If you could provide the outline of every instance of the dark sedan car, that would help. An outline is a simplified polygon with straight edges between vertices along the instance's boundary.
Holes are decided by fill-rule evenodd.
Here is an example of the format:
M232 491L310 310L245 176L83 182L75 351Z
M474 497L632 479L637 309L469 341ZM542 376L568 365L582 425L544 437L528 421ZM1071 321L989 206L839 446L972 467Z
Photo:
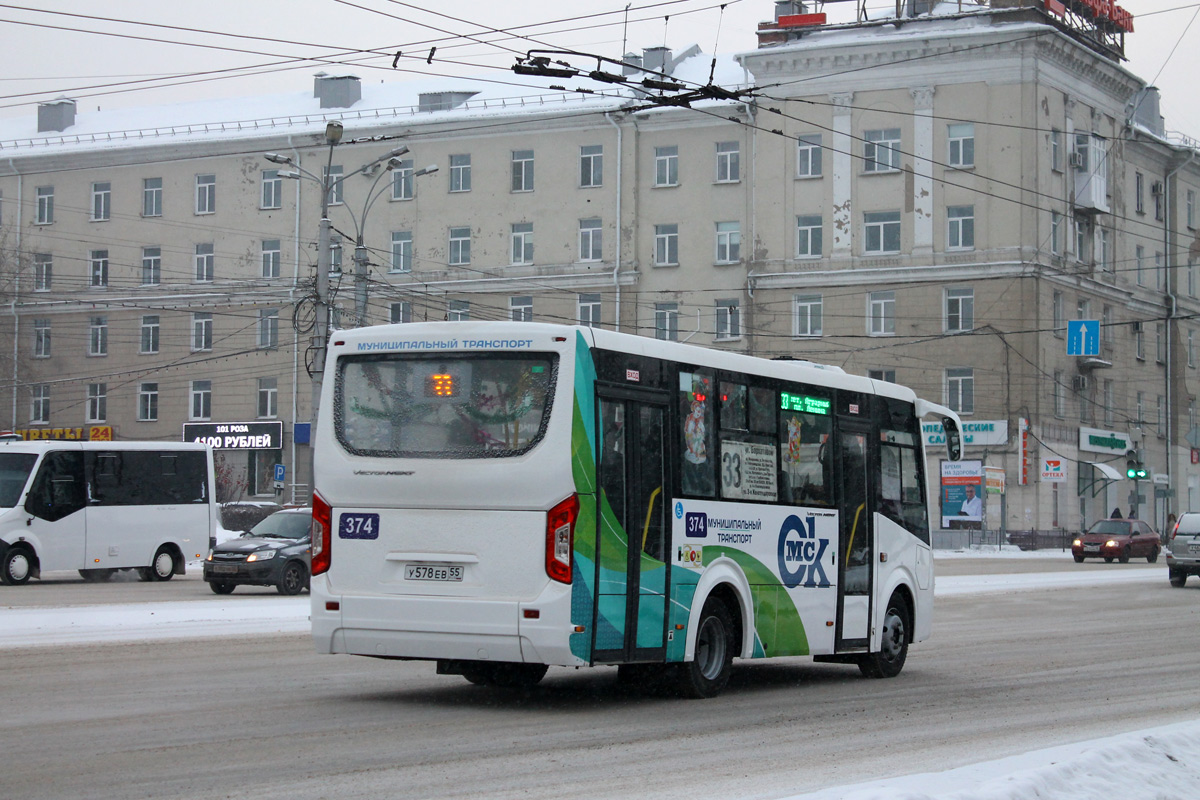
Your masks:
M295 595L309 586L311 555L310 533L312 516L311 508L281 510L262 520L249 531L236 538L219 543L210 552L203 566L203 576L215 594L229 594L239 585L275 586L280 594Z
M1109 519L1098 521L1085 533L1073 540L1072 553L1076 562L1083 562L1085 558L1101 558L1110 563L1115 559L1124 564L1132 558L1145 557L1151 564L1157 560L1161 547L1158 535L1148 524L1140 520Z

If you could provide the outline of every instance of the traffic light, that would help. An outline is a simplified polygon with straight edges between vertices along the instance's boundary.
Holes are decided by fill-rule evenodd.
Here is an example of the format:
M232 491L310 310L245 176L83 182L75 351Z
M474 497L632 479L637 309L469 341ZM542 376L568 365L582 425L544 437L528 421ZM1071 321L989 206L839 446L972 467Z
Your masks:
M1138 450L1131 449L1126 452L1126 476L1131 479L1138 480L1145 479L1148 475L1147 471L1144 467L1141 455Z

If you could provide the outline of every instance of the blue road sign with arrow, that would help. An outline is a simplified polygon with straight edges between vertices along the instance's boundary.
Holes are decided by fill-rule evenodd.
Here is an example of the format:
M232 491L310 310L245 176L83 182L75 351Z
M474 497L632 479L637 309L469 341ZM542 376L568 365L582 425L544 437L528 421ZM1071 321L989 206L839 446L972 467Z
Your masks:
M1070 320L1067 325L1067 355L1074 356L1100 356L1100 320Z

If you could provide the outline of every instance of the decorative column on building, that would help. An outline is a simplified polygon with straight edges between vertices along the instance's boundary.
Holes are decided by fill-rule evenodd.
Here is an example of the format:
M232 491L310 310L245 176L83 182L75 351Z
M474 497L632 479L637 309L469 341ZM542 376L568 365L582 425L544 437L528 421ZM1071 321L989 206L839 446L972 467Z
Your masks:
M830 95L833 109L832 174L832 237L831 256L835 259L848 259L852 256L853 224L851 197L854 171L853 167L854 159L852 154L860 152L862 145L852 138L852 117L851 113L852 93Z
M934 141L933 112L934 87L919 87L910 90L914 101L911 189L913 216L913 239L912 256L917 257L931 257L933 252L933 237L934 203L932 164Z

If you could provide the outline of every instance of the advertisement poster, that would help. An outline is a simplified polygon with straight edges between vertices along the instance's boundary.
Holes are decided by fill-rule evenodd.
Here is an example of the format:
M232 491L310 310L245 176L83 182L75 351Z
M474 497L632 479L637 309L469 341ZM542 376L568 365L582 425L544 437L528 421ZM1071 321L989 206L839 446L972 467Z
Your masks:
M941 505L942 527L949 529L981 529L983 516L983 467L981 461L941 461Z

